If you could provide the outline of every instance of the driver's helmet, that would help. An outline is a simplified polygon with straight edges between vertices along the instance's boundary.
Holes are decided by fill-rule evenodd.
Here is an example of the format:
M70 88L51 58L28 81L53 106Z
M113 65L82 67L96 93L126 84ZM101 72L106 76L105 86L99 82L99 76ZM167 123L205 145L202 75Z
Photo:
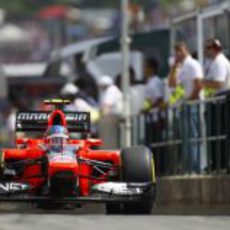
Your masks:
M45 141L48 146L49 149L55 151L62 151L65 145L67 144L69 136L68 130L63 126L61 125L53 125L55 126L51 126L47 131L45 135Z

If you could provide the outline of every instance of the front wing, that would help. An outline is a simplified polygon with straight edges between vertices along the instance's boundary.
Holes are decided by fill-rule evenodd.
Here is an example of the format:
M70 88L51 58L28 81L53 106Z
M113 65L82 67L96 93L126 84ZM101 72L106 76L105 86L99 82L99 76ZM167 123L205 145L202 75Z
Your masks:
M114 203L121 202L126 203L135 202L143 200L147 197L154 191L155 194L155 183L118 183L113 184L122 184L122 185L126 184L128 188L131 188L128 193L124 194L116 194L116 191L101 191L97 189L92 189L92 194L88 196L78 196L68 197L60 196L62 197L46 196L35 196L24 193L13 193L5 195L1 194L0 197L0 202L13 202L26 203L41 202L73 203ZM108 182L109 184L114 183L112 182ZM133 190L135 192L129 192Z

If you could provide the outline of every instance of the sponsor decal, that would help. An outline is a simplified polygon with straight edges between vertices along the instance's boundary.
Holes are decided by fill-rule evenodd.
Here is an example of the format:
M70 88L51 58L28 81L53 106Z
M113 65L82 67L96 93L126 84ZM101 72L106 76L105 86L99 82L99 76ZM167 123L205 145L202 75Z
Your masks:
M0 193L1 195L8 194L12 194L24 192L28 190L30 189L28 188L30 188L28 184L21 183L15 182L3 182L5 183L0 183Z
M41 120L45 121L49 119L50 113L40 112L38 113L34 112L30 113L24 112L22 112L17 114L17 120L24 121L32 121L34 120L43 121ZM65 117L67 121L87 121L88 119L88 114L86 113L66 113Z
M107 182L106 182L105 183L101 183L93 186L92 188L97 191L100 192L117 195L140 195L144 192L143 191L141 188L135 187L128 187L128 184L126 183Z
M76 162L76 157L71 155L65 155L62 153L56 153L54 154L49 154L48 157L50 163L76 163L77 161Z
M84 113L80 114L68 113L66 115L66 120L69 121L87 121L88 116L86 116L88 115Z
M51 114L45 113L19 113L17 117L17 120L48 120L48 119L50 115Z

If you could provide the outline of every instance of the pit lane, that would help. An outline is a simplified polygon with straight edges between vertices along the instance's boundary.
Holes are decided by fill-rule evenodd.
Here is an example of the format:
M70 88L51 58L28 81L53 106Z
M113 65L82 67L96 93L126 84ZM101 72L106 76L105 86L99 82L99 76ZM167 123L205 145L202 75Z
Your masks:
M96 205L88 204L80 209L70 210L48 211L44 212L43 210L35 209L27 205L9 204L0 204L0 230L20 229L24 230L31 229L35 230L46 229L62 230L65 229L71 230L82 229L89 230L87 229L105 230L129 229L135 230L142 229L174 230L192 230L196 229L209 230L214 230L218 229L225 230L229 230L230 222L230 216L206 215L174 215L170 214L165 215L159 214L159 210L155 210L151 216L136 216L128 215L124 216L120 215L115 216L105 215L104 205Z

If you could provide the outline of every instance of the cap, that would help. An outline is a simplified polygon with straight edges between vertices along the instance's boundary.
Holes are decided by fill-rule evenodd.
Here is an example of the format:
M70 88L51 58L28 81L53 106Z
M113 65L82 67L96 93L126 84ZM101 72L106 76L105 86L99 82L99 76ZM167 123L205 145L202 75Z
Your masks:
M98 84L101 86L109 86L113 84L113 81L111 77L106 75L103 76L99 79Z
M208 39L205 44L205 47L208 48L212 48L221 50L222 48L221 42L217 39L213 39L212 37L212 39Z
M79 90L77 86L76 86L72 83L69 83L65 84L61 90L61 95L65 95L69 94L73 95L77 93Z

